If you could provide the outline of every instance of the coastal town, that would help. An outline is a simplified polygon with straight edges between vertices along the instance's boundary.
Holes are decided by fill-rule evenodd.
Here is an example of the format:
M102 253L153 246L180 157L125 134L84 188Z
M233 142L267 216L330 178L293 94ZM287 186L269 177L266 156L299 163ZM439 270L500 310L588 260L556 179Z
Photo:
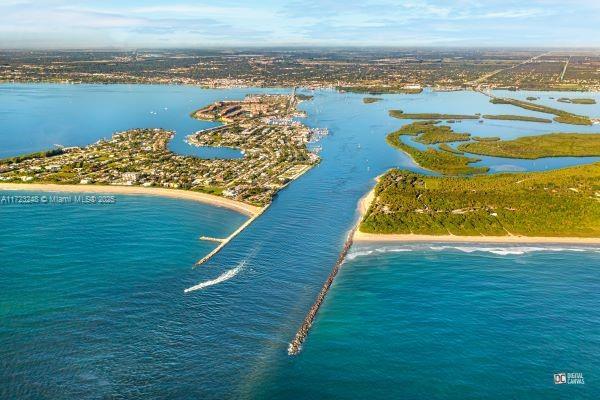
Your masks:
M224 121L225 125L195 133L187 138L187 142L194 146L231 147L239 149L243 157L235 159L204 159L197 157L179 155L169 150L168 143L176 133L160 129L135 129L114 134L110 140L100 140L86 147L61 147L51 150L0 160L0 182L13 183L41 183L157 187L188 190L212 194L258 206L268 205L277 191L319 162L319 156L308 149L307 145L313 138L323 136L323 130L308 128L293 118L303 116L296 108L300 100L295 91L289 95L271 95L249 96L240 101L221 101L193 113L194 118Z
M335 88L345 91L372 93L418 93L426 87L441 91L497 89L562 90L600 90L600 53L595 50L573 49L569 50L519 49L403 48L375 49L304 49L280 50L275 49L231 50L190 49L186 50L84 51L0 51L0 82L113 83L176 84L195 85L211 88L246 87L282 87Z

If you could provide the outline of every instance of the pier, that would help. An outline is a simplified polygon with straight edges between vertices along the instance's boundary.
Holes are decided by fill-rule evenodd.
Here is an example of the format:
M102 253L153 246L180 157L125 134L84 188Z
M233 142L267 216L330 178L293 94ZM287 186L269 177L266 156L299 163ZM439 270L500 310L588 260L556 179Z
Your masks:
M218 238L212 237L202 236L201 235L200 240L207 241L222 243L222 242L227 239L223 238Z
M199 239L204 240L208 240L216 242L219 242L219 245L208 254L197 262L194 266L199 266L203 264L223 249L229 242L246 228L260 216L266 210L268 206L265 206L257 213L249 219L237 229L230 235L226 238L222 239L205 237L205 235Z
M314 320L335 278L338 273L353 242L354 234L359 225L355 225L355 227L350 231L342 249L334 266L318 295L315 302L310 309L291 343L288 348L288 355L296 355L302 350L302 345L308 334Z

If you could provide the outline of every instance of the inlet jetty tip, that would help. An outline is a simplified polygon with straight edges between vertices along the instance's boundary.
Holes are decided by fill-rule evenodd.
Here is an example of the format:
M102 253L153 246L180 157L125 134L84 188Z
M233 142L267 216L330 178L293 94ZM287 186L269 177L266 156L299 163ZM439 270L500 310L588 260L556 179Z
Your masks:
M310 309L295 336L288 346L288 354L291 356L299 354L302 349L302 345L307 336L320 307L324 300L340 268L343 263L353 242L353 238L357 227L356 225L350 232L347 238L343 248L332 270L319 293L313 305Z

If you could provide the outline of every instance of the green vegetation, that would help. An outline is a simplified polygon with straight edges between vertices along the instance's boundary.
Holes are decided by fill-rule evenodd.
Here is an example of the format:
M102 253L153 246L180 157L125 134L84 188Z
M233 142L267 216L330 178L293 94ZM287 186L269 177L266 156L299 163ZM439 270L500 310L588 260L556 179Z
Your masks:
M589 98L567 98L563 97L556 100L559 102L566 103L578 104L587 105L591 105L596 104L596 100Z
M50 150L31 153L19 156L7 158L0 160L1 161L8 164L19 163L23 161L28 160L46 158L57 156L63 154L64 150L60 148Z
M460 141L467 141L471 138L469 133L458 133L452 132L450 128L446 126L440 126L438 131L429 131L422 134L415 141L425 144L432 144L453 142ZM441 129L443 128L449 128L447 129Z
M523 101L509 98L500 98L496 97L489 100L494 104L507 104L538 112L555 115L554 121L562 123L580 125L592 125L591 121L588 117L576 115L563 110Z
M532 122L547 123L551 123L552 120L544 118L533 117L529 116L514 115L506 114L500 115L483 115L482 117L486 119L499 120L506 120L523 121Z
M92 51L12 50L0 51L2 70L0 82L62 82L186 84L208 87L254 86L271 87L329 87L334 86L351 91L389 93L420 92L422 87L431 87L441 90L457 90L484 84L492 89L575 90L594 90L597 86L600 63L600 54L587 51L570 51L571 60L567 72L558 80L566 62L564 53L547 54L541 59L530 60L540 54L539 50L510 49L414 48L327 49L315 47L294 49L284 48L263 50L255 49L251 52L246 49L138 49L135 53L130 51Z
M469 115L451 114L429 113L405 113L401 110L390 110L389 115L395 118L402 119L428 120L450 120L475 119L479 119L479 115Z
M281 125L268 123L253 114L258 109L265 118L290 118L296 114L296 102L290 102L290 95L249 95L244 100L226 102L218 101L193 113L197 118L218 119L226 115L230 123L225 125L200 131L186 137L186 142L194 147L215 146L241 149L245 155L238 159L206 159L175 154L167 146L175 133L159 129L135 129L117 133L109 140L100 140L93 144L82 148L73 147L32 154L0 161L0 181L9 182L53 183L91 185L137 185L145 187L160 187L198 191L222 196L250 204L262 206L269 204L277 191L303 171L318 163L319 157L308 150L306 143L317 133L300 124Z
M563 115L555 117L554 120L557 122L568 124L577 125L592 125L591 121L588 117L584 117L570 114L571 115Z
M397 234L462 235L514 235L560 237L600 237L600 163L547 172L516 174L486 175L471 177L432 177L395 169L391 170L380 179L375 189L375 197L360 226L361 231L369 233Z
M464 153L450 146L446 143L441 143L439 146L440 149L454 154L462 154Z
M403 142L399 137L404 134L400 130L387 135L387 142L391 145L409 154L417 164L424 168L444 174L449 175L466 175L484 173L488 171L488 167L472 167L468 165L471 163L479 161L478 159L466 157L444 151L440 151L433 148L428 148L423 151L408 145Z
M472 139L473 139L480 142L490 142L499 141L500 139L500 137L495 137L497 136L491 137L485 137L477 136L473 136Z
M522 137L512 140L505 141L483 142L475 142L463 144L458 147L459 150L470 153L484 155L513 158L532 159L547 157L574 156L600 156L600 134L555 133L543 135Z
M202 186L192 189L200 192L214 195L221 196L223 195L223 188L216 186Z
M417 121L402 127L396 131L397 134L419 136L415 140L418 142L425 144L433 144L460 141L467 141L471 138L469 133L457 133L453 131L451 127L442 125L437 125L439 121Z
M366 97L364 98L363 99L363 103L368 104L375 103L380 101L384 99L376 97Z

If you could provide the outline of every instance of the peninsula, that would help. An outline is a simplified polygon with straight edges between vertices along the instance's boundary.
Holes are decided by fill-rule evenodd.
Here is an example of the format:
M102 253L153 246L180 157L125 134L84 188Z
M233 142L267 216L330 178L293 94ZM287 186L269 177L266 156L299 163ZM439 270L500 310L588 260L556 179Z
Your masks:
M0 160L0 190L16 190L155 195L198 201L236 210L251 217L227 238L204 238L219 244L196 264L202 264L221 250L226 244L254 221L268 206L277 192L319 162L319 157L307 148L307 143L326 134L325 130L311 129L292 119L302 115L296 108L299 100L294 91L291 95L271 95L249 96L239 101L221 101L194 112L193 118L223 121L227 124L191 134L186 141L192 146L236 147L244 153L241 159L204 159L176 154L167 148L175 132L158 129L136 129L115 133L109 141L104 139L85 147L63 147Z
M185 190L205 194L202 198L209 199L206 194L257 207L269 205L275 193L319 161L318 156L308 150L306 145L317 132L291 119L297 114L296 107L298 100L292 95L278 95L250 96L242 101L230 102L220 102L194 113L195 118L219 119L230 123L225 125L196 133L187 139L190 144L198 146L226 146L240 148L244 153L242 159L202 159L197 157L178 155L168 149L168 144L175 132L158 129L135 129L114 134L110 140L102 140L85 147L64 147L0 160L0 183L72 185L84 187L91 193L100 185L110 186L117 193L116 187L135 187ZM166 193L153 189L152 193Z
M469 165L479 161L479 159L464 156L458 151L454 151L448 145L441 147L441 150L431 147L422 150L410 145L403 141L402 136L416 136L416 141L426 144L435 144L440 143L445 144L448 142L469 140L470 136L468 133L455 133L450 127L438 125L436 121L418 121L403 126L399 129L387 135L386 141L392 146L408 154L413 160L417 164L426 169L448 175L468 175L484 173L488 171L488 167L477 167Z
M450 128L433 119L408 123L387 136L388 143L411 156L414 162L424 168L438 173L442 176L429 176L408 171L393 169L380 177L376 186L361 202L361 220L353 236L356 241L438 241L465 242L537 242L600 243L600 163L551 171L514 174L486 174L487 168L468 165L479 160L463 155L468 153L500 157L531 159L546 157L565 157L600 156L600 134L554 133L535 136L526 136L511 140L501 140L497 137L472 136L468 133L456 133ZM493 97L491 102L512 105L556 115L555 120L578 124L590 118L523 101ZM436 116L443 120L447 114L427 114L414 114L426 119ZM516 119L511 115L497 115L483 118ZM412 137L413 143L425 145L425 149L416 147L402 137ZM389 115L397 118L407 114L392 110ZM463 142L455 148L450 146L450 142ZM549 120L535 120L530 122L549 123Z
M381 176L375 188L361 203L362 220L354 236L354 241L418 241L540 243L600 243L600 191L597 184L600 180L600 163L552 171L516 174L486 175L465 178L459 177L434 177L393 169Z

